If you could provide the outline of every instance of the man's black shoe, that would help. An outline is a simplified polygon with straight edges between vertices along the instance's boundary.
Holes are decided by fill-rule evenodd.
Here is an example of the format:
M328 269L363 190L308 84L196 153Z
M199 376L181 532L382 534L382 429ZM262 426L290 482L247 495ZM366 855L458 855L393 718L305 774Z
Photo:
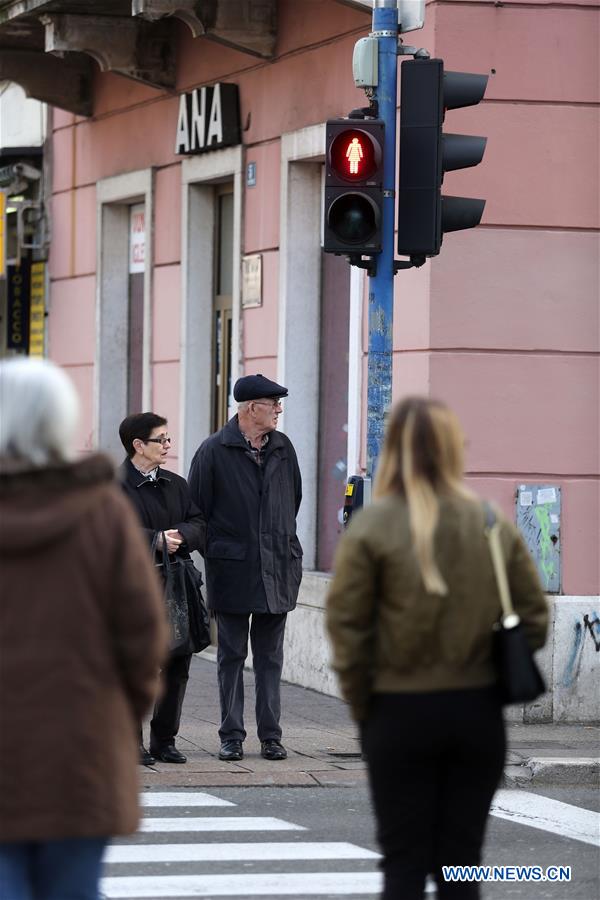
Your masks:
M140 744L139 751L139 761L140 765L149 766L155 765L156 761L155 757L145 748L143 744Z
M187 763L187 757L177 750L175 746L171 745L161 749L153 750L152 751L157 760L165 763L182 764Z
M279 740L275 739L269 739L261 742L261 754L264 759L271 760L283 760L287 758L287 752Z
M231 739L232 740L227 740L222 743L218 756L219 759L225 761L239 761L243 759L243 749L241 740Z

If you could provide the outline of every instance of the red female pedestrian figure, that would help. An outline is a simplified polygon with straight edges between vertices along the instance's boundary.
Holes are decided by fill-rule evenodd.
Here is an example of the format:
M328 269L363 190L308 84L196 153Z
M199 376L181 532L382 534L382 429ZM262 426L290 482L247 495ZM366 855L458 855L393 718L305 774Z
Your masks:
M358 138L354 137L348 147L346 152L346 156L350 165L350 174L358 174L359 162L363 157L363 150Z

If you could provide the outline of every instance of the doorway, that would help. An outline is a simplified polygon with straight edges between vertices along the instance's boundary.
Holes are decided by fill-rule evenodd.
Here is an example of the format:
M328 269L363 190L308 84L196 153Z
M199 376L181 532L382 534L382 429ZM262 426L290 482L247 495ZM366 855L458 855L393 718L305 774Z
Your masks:
M216 229L215 254L215 291L213 307L213 411L212 432L221 429L228 420L229 402L231 391L232 335L233 314L232 289L233 255L233 184L215 187Z

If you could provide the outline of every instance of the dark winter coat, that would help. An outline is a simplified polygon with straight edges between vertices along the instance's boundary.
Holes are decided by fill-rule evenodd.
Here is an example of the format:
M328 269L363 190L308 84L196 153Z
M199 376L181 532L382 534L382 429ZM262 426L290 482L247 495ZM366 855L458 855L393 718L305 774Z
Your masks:
M235 416L218 432L207 439L200 447L193 458L188 479L192 496L206 523L206 535L203 547L209 607L217 611L234 613L253 612L283 613L295 608L302 573L302 549L296 534L296 517L301 501L301 478L295 451L290 441L284 434L274 431L270 433L262 466L258 466L248 454L248 448Z
M192 500L186 480L174 472L159 468L157 480L146 479L127 458L119 469L119 476L123 489L135 507L150 544L158 531L173 529L179 530L184 540L174 555L188 559L191 551L200 549L204 532L203 521L198 508Z
M111 836L134 832L138 822L138 748L140 722L157 695L159 669L167 650L167 629L159 584L135 516L114 480L114 468L108 459L96 455L76 464L10 473L0 465L0 842Z

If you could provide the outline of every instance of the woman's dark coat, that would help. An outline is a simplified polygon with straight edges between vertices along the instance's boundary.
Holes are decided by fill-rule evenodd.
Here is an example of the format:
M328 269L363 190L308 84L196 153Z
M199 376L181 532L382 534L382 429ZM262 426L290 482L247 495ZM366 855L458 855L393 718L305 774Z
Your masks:
M177 474L159 467L157 480L148 479L134 467L130 460L126 459L119 469L119 475L123 489L135 507L150 544L157 531L178 530L184 538L184 542L174 555L188 559L191 551L200 549L204 531L202 518L196 504L192 501L186 480Z
M190 490L206 524L206 536L201 550L205 558L208 604L211 609L231 613L285 613L295 608L302 573L302 549L296 534L296 516L300 505L302 492L300 472L295 451L288 437L277 431L270 432L262 466L258 466L251 456L235 416L218 432L207 439L199 448L192 461L189 477Z

